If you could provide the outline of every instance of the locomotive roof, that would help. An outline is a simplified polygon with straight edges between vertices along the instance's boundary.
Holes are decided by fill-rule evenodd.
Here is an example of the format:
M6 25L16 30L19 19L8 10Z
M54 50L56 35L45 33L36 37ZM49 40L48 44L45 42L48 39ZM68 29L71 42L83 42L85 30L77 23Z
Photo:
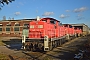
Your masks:
M65 25L72 25L70 24L62 24Z
M47 20L48 19L60 22L60 21L57 20L53 18L48 17L46 18L41 18L41 21L43 19Z
M69 26L67 25L72 26L71 24L70 24L63 24L63 26Z

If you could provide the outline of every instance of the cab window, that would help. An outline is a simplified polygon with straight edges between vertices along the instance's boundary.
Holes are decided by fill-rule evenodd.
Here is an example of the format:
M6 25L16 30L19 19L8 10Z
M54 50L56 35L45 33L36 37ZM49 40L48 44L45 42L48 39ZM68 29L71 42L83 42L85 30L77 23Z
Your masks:
M71 24L69 27L72 28Z
M47 20L42 20L43 22L47 22Z
M56 24L56 21L52 20L50 20L50 23L55 24Z
M59 23L60 27L62 24L60 21Z

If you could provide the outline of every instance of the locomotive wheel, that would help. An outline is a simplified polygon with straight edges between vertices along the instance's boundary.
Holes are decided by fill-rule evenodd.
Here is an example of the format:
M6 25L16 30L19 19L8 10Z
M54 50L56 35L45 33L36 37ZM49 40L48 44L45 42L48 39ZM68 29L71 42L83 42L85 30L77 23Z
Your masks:
M40 51L44 51L44 47L42 43L38 44L38 49L36 50Z

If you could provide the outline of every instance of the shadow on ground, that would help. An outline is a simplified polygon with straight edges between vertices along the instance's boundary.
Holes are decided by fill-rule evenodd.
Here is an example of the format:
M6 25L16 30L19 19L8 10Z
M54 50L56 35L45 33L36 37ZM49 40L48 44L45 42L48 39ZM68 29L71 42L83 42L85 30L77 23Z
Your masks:
M14 38L15 39L3 40L1 41L4 43L7 48L15 50L21 50L22 45L21 40L22 39L18 39Z

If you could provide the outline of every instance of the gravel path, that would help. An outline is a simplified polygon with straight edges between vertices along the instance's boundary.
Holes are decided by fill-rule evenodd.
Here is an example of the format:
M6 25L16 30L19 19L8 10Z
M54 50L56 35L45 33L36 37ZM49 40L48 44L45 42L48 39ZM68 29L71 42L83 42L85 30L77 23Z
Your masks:
M80 49L82 49L82 45L87 42L87 38L83 37L84 38L77 38L73 40L71 40L71 41L64 44L60 47L55 48L54 50L49 52L42 57L41 60L43 59L44 60L73 60L73 58L75 55L73 54L78 53L76 52Z

